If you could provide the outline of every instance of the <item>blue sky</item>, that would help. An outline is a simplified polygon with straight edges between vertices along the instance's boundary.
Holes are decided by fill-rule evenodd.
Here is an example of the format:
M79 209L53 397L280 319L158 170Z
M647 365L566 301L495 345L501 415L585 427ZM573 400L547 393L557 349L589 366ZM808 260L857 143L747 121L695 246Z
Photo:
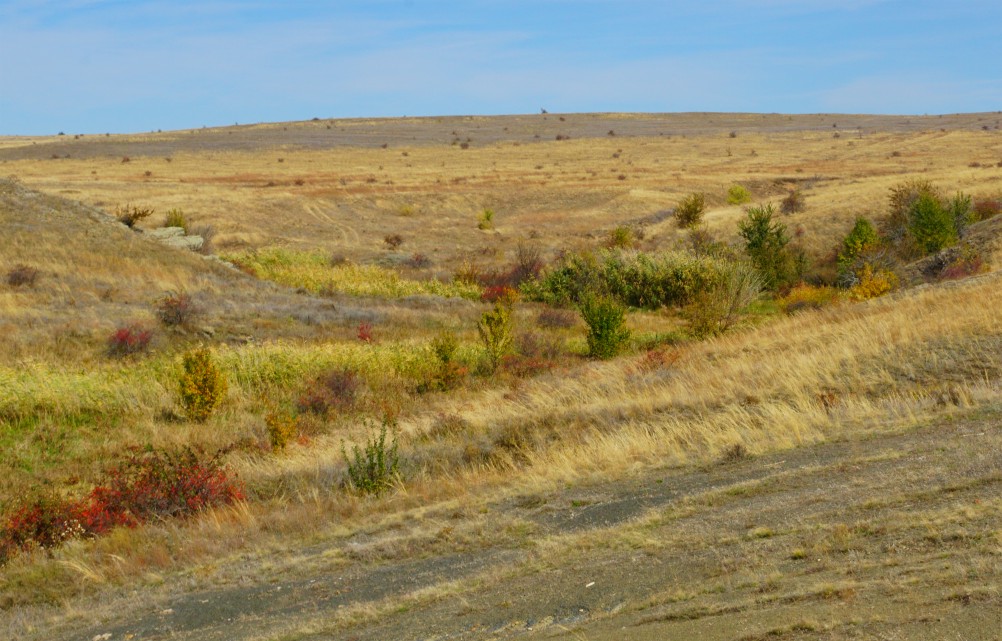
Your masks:
M707 0L700 2L637 0L372 0L365 2L286 0L0 0L0 134L128 132L327 117L518 113L616 111L738 111L803 113L826 112L928 114L1002 110L1002 3L998 0Z

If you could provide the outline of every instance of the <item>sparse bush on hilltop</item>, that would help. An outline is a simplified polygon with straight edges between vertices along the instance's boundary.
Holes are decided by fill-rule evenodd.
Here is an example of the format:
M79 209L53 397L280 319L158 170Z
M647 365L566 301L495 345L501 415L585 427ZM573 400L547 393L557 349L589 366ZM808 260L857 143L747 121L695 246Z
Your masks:
M178 391L181 404L189 420L197 422L205 422L225 398L228 386L225 378L214 362L208 349L203 347L187 353L182 358L182 372L178 382Z
M8 512L0 529L0 565L20 551L50 550L73 538L103 535L117 527L133 527L152 520L190 515L205 509L244 499L243 488L222 463L220 452L208 458L190 446L179 449L136 449L121 463L104 472L100 481L83 499L69 500L50 494L36 494L25 499Z
M133 205L127 205L116 210L116 216L119 221L130 228L134 228L136 224L142 220L151 216L154 212L154 208L146 208Z
M677 227L681 229L690 229L696 227L701 223L705 210L705 194L701 193L692 193L682 199L675 208L674 215Z
M298 416L290 412L272 411L264 415L264 419L272 451L277 453L285 449L289 443L295 438L299 428Z
M447 391L458 386L467 374L467 368L462 365L458 359L457 351L459 344L458 340L452 332L447 331L439 334L431 342L431 348L436 360L436 369L430 380L420 386L419 391L428 391L432 390Z

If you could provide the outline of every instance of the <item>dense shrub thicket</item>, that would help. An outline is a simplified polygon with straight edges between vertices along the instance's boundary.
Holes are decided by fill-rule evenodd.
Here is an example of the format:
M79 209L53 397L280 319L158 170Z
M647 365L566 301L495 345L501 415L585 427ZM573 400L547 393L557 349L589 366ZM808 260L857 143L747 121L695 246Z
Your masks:
M695 256L682 252L649 253L633 251L607 250L596 253L585 253L569 255L539 279L523 287L528 298L556 305L580 304L590 295L596 293L607 295L628 306L649 309L685 306L698 293L713 288L727 270L729 261L709 256Z

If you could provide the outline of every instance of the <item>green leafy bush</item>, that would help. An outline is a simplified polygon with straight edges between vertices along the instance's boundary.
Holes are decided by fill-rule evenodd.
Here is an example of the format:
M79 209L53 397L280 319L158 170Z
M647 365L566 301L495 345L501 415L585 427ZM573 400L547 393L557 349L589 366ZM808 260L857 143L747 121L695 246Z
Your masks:
M491 371L496 371L500 365L505 355L509 353L513 344L513 326L512 309L505 299L499 299L494 305L492 309L483 314L477 326L479 336L486 353Z
M752 196L750 192L744 187L740 185L733 185L728 189L727 196L727 203L731 205L739 205L751 202Z
M618 226L611 231L606 244L611 248L618 248L627 249L633 247L635 240L633 230L625 226Z
M957 242L958 236L956 225L955 214L951 209L931 194L923 193L915 199L908 211L908 231L918 246L926 253L936 252Z
M749 208L745 219L739 222L739 233L745 242L745 250L756 269L761 273L765 287L772 290L791 284L797 275L797 257L788 247L790 239L784 224L773 220L775 213L772 203L762 206Z
M692 193L682 199L676 207L674 213L676 224L680 229L686 229L698 226L702 220L705 210L705 195L702 193Z
M608 250L597 253L573 254L565 257L562 262L550 270L540 279L522 288L528 298L556 305L578 304L593 293L608 295L629 306L655 310L665 306L682 306L688 303L695 294L712 286L721 276L728 264L726 260L710 256L695 256L682 252L645 253Z
M429 381L420 387L418 391L426 391L433 390L447 391L458 386L467 373L467 369L459 362L457 352L459 343L455 335L451 332L442 332L431 341L431 347L437 362L437 366Z
M347 466L348 482L351 488L360 493L378 495L391 488L399 477L399 466L398 445L395 434L391 442L387 442L387 423L384 422L378 435L367 438L363 449L356 444L352 445L352 454L350 458L342 442L342 455Z
M857 269L860 257L878 247L880 243L880 238L875 227L866 218L858 217L853 228L843 241L837 256L837 265L840 282L847 282L853 280L854 274Z
M602 296L587 296L579 305L579 309L588 329L587 341L590 357L605 359L611 358L618 354L629 339L630 331L624 328L625 320L625 309L622 304L610 297Z
M187 416L192 421L205 422L220 404L226 395L227 387L226 379L213 361L209 349L200 348L184 354L182 364L183 370L179 380L179 398Z

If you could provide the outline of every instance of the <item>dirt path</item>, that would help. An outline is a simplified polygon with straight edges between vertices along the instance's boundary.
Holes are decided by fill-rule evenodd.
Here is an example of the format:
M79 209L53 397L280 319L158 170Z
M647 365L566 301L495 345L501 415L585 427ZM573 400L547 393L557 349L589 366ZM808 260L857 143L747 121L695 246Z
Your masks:
M324 571L309 561L331 552L324 546L302 551L304 574L276 576L276 582L175 595L154 611L122 612L118 621L50 639L426 639L472 639L556 637L597 639L688 638L698 633L704 639L809 638L931 638L998 639L1002 618L1002 418L995 414L959 421L945 421L916 430L839 441L694 469L655 471L626 481L573 488L538 496L525 496L490 505L487 527L522 531L497 544L406 560L363 562Z

